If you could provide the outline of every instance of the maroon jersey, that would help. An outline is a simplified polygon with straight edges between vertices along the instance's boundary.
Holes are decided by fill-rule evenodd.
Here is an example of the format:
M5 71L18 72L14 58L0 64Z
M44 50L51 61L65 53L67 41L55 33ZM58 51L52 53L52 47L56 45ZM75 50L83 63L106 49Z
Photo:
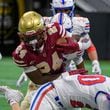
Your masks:
M46 29L47 40L45 41L44 46L42 53L39 53L39 54L33 51L26 46L25 43L22 42L16 49L13 53L13 58L15 62L18 66L23 67L35 66L41 70L41 72L45 74L46 73L53 73L60 72L60 74L63 70L62 71L63 64L63 60L62 53L57 51L57 49L55 47L56 43L58 39L65 36L66 34L65 28L64 30L63 27L56 23L49 25Z

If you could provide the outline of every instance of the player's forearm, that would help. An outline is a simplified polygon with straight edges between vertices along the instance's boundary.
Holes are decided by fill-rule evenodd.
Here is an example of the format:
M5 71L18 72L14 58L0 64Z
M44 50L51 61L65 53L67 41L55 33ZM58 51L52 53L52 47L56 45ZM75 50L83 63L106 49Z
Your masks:
M92 65L92 73L102 74L101 73L101 69L100 64L98 60L98 58L97 51L95 50L88 53L88 54L90 61L91 59Z
M87 49L88 56L91 61L98 60L98 56L96 48L94 44L92 42L91 46Z
M88 56L91 61L98 60L98 58L97 51L95 50L90 52L89 51Z

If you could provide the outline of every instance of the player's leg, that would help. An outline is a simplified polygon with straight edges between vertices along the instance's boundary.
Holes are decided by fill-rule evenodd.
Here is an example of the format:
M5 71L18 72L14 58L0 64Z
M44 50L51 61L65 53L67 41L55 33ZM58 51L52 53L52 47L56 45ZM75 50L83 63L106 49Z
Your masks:
M24 99L21 103L21 110L29 110L30 104L29 98L32 91L36 90L37 89L36 85L32 82L30 81L28 85L28 87L26 95L24 98Z

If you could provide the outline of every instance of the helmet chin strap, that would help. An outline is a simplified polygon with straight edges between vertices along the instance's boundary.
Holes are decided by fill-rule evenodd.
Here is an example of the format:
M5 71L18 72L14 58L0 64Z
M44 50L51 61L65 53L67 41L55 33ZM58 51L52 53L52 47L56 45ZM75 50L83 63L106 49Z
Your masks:
M33 51L36 51L36 45L34 44L31 46L33 47Z
M32 47L34 52L35 50L36 52L36 44L38 43L37 39L35 39L29 42L29 43Z
M33 51L38 51L40 54L43 50L44 46L43 44L38 50L36 47L36 43L33 43L32 45Z
M44 46L44 43L39 49L40 54L43 50Z

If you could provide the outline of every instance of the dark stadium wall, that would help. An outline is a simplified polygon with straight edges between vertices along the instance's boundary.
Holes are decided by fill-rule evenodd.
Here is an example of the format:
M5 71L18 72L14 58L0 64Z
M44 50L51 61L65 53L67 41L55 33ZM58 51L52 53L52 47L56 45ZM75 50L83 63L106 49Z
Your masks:
M17 2L16 0L12 1L14 0L2 0L2 1L0 0L0 50L3 55L10 55L11 53L11 52L16 45L17 41L18 43L18 38L16 33L17 33L18 17L19 16L18 11L18 7Z
M1 52L3 56L11 56L12 52L16 47L19 43L19 38L17 34L18 30L18 22L20 17L21 17L25 10L25 7L24 0L20 1L22 0L4 0L6 1L0 0L0 52Z
M108 13L82 13L82 16L85 16L89 18L91 27L90 36L95 45L96 46L99 57L99 59L109 59L110 61L110 14Z

